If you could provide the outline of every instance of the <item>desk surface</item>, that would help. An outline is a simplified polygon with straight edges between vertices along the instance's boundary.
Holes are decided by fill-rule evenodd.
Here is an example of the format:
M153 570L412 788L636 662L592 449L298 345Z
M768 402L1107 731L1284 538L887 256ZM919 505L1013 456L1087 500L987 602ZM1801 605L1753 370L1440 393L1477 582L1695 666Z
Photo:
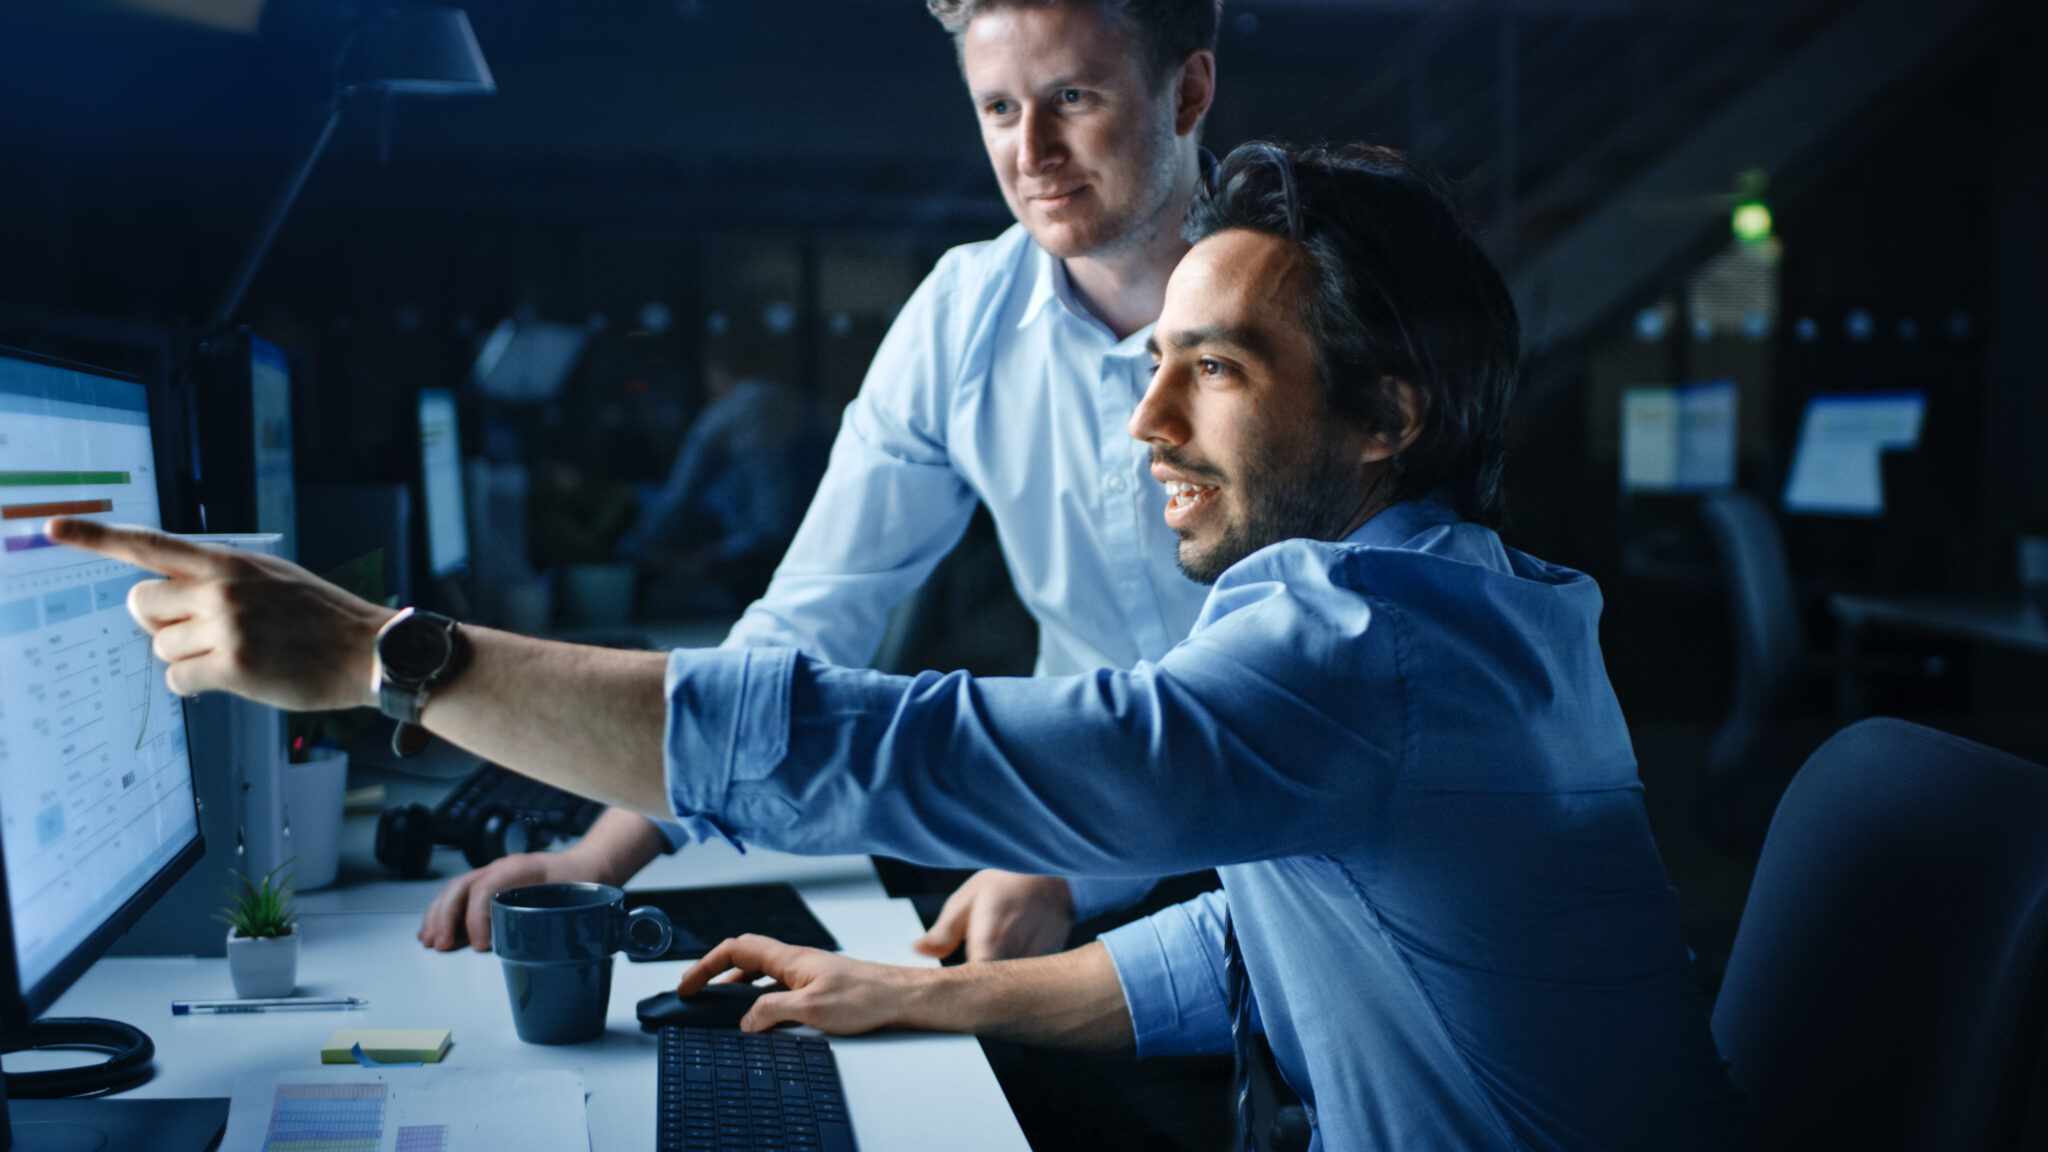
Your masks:
M585 1077L592 1152L653 1148L655 1113L654 1038L639 1031L633 1005L643 996L672 987L684 964L616 962L608 1032L599 1040L561 1048L524 1044L514 1034L499 963L490 953L432 953L414 940L419 916L440 882L379 881L304 895L299 994L367 996L370 1008L351 1012L308 1011L234 1016L170 1016L169 1001L232 996L224 959L116 957L102 960L52 1007L51 1015L102 1015L136 1024L150 1034L158 1048L156 1077L128 1096L229 1096L238 1072L318 1066L319 1046L338 1027L447 1027L454 1033L448 1068L571 1069ZM864 1152L933 1148L1021 1150L1028 1148L977 1043L968 1036L904 1035L834 1038L856 1134ZM908 947L921 928L907 902L887 899L865 857L804 858L706 843L658 861L635 882L652 886L783 880L794 882L848 954L893 963L929 965ZM459 857L443 850L436 864L459 867ZM355 836L345 836L344 858L355 856Z
M1843 624L1853 629L1874 624L2039 652L2048 653L2048 624L2031 604L2020 601L1997 602L1948 599L1837 595L1830 598L1830 609Z

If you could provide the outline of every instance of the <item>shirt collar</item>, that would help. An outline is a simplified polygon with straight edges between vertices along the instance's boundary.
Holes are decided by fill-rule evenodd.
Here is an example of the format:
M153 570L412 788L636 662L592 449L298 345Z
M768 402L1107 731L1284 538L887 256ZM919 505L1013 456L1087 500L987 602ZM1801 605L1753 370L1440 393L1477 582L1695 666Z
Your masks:
M1032 240L1030 244L1033 274L1029 298L1020 316L1018 328L1029 327L1044 309L1058 303L1073 311L1073 307L1063 265Z
M1429 529L1457 522L1459 518L1441 495L1433 494L1419 499L1397 503L1381 511L1345 538L1344 543L1380 547L1398 547Z
M1031 245L1032 277L1028 296L1017 323L1018 330L1029 328L1047 310L1056 307L1064 310L1068 317L1097 331L1112 345L1112 354L1128 361L1147 357L1146 342L1154 325L1148 324L1119 341L1103 322L1078 303L1072 295L1071 281L1063 262L1053 257L1033 241Z

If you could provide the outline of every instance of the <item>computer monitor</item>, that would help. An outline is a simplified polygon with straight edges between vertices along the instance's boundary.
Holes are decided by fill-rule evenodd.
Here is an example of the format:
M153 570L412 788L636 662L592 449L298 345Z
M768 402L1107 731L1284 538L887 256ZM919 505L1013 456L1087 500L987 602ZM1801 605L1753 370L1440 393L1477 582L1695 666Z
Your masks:
M296 560L299 556L293 446L291 379L288 357L275 344L240 329L210 343L200 365L200 472L206 531L217 533L276 533L284 537L281 555Z
M14 1040L203 854L183 702L167 689L146 635L126 611L127 589L150 574L134 567L50 544L41 527L49 515L68 514L150 526L162 525L159 464L145 385L136 380L0 348L0 912L6 940L0 950L0 1032ZM18 1102L0 1114L0 1147L32 1147L64 1133ZM95 1110L67 1112L71 1128Z
M421 452L421 480L429 572L434 581L467 575L470 557L456 401L452 392L445 389L423 389L419 394L418 411Z
M474 382L482 394L508 403L547 401L559 395L581 358L588 336L587 330L574 325L536 321L522 323L509 319L498 324L483 342L473 368Z
M1680 386L1652 385L1630 388L1623 393L1621 444L1622 487L1625 492L1691 492L1733 486L1736 478L1738 427L1738 393L1735 381L1723 378Z
M1870 518L1880 517L1886 509L1880 456L1886 451L1908 451L1918 446L1925 415L1925 394L1919 391L1817 394L1808 400L1781 501L1787 513Z

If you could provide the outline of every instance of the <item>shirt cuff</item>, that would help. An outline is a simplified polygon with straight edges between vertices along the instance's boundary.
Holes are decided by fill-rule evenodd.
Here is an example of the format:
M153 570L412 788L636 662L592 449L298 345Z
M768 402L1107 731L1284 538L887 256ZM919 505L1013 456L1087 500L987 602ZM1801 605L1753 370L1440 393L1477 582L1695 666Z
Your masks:
M666 781L670 802L682 831L701 842L717 836L741 848L728 823L745 824L762 813L726 811L732 783L766 778L786 757L790 721L790 688L797 653L787 648L748 648L744 649L680 649L670 653L664 680L668 709L664 746Z
M666 820L652 820L653 825L666 841L667 847L663 850L665 854L672 854L691 841L691 837L682 824Z
M1108 950L1124 993L1140 1058L1160 1055L1232 1052L1229 1005L1224 990L1221 942L1222 893L1211 892L1098 936Z

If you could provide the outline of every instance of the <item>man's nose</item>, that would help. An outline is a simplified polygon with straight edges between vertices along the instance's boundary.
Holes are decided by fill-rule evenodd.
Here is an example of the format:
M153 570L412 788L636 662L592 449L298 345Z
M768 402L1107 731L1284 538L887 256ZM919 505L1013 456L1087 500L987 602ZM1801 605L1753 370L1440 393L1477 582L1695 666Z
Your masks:
M1057 164L1064 154L1056 115L1051 110L1028 105L1023 112L1019 153L1019 167L1023 174L1034 175L1044 172Z
M1127 424L1127 430L1134 439L1159 447L1176 447L1187 442L1188 428L1184 413L1177 401L1178 394L1170 367L1162 365L1156 371Z

